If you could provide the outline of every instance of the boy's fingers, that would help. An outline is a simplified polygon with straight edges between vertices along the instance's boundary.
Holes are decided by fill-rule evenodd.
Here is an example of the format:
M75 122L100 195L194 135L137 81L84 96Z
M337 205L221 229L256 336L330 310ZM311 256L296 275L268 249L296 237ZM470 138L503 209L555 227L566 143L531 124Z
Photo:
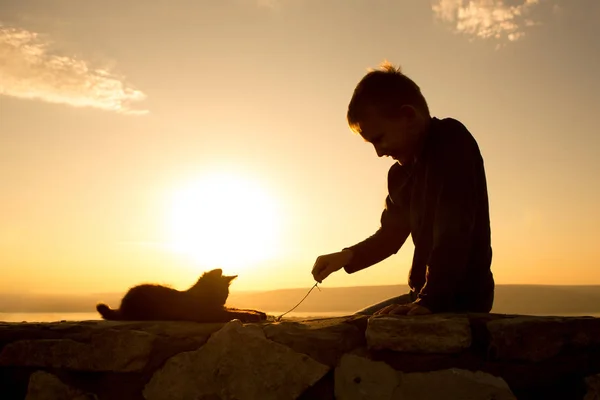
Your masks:
M320 283L322 282L322 281L326 276L325 271L326 273L326 265L317 265L313 271L313 275L314 279Z
M319 275L320 275L323 268L322 264L317 260L314 265L312 270L313 278L314 276L316 280Z

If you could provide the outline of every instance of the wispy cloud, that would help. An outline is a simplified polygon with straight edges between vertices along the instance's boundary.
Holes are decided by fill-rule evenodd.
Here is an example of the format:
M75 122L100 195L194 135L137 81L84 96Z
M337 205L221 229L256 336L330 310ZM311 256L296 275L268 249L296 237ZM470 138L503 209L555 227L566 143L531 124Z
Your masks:
M278 0L256 0L259 7L271 8L272 9L276 7L280 4Z
M125 84L122 78L115 75L106 69L93 67L87 62L78 58L61 55L52 49L50 42L41 39L40 34L23 29L3 26L0 23L0 94L25 99L35 99L53 103L65 104L77 107L91 107L128 114L143 114L148 111L131 109L131 103L146 98L145 94Z
M511 5L502 0L437 0L432 7L435 16L443 21L453 24L457 32L485 39L496 39L514 41L521 39L525 34L526 28L539 24L531 15L531 10L546 0L529 0L511 1Z

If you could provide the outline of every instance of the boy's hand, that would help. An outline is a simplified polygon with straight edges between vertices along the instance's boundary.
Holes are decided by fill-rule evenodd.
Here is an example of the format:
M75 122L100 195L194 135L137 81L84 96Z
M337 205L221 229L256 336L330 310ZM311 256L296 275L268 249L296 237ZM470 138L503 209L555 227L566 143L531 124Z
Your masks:
M432 314L432 312L427 308L416 303L409 303L407 304L401 304L403 305L394 304L387 306L380 310L374 313L374 315L388 315L386 314L395 315L405 315L409 316L416 315L423 315Z
M350 262L352 255L352 251L348 250L343 250L343 251L320 256L317 258L312 270L312 274L315 280L320 283L332 273L341 269Z

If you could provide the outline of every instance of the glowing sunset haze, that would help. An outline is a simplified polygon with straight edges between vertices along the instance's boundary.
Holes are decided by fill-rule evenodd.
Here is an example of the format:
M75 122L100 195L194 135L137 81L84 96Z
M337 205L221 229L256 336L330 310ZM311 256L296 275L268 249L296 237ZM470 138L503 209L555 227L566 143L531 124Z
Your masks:
M596 0L565 1L551 0L490 1L202 0L146 1L0 0L0 293L117 293L143 281L186 288L204 271L216 267L240 276L232 285L233 291L311 288L311 269L317 256L355 244L377 231L386 193L386 174L393 160L376 156L374 148L349 130L345 113L355 85L369 69L388 59L420 85L434 117L456 117L468 127L479 144L485 162L490 200L494 276L497 284L600 284L600 140L597 119L600 108L600 3ZM410 238L397 255L357 274L334 273L322 287L406 284L413 248Z

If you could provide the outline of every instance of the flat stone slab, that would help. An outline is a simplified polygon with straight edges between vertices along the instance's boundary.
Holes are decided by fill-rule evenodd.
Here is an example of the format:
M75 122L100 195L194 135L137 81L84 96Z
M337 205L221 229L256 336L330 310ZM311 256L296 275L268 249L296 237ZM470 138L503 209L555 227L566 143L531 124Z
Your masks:
M361 318L349 317L298 322L284 322L268 324L263 327L266 337L278 343L285 345L298 352L303 353L324 364L334 367L342 355L364 344L364 327L361 331L356 322ZM366 320L367 317L360 317Z
M61 339L88 340L91 336L108 330L129 331L133 330L145 332L161 336L177 338L202 338L206 341L210 335L223 327L223 323L202 324L193 322L175 321L115 321L92 320L88 321L70 321L43 323L0 323L0 342L8 343L16 340L35 339Z
M5 345L0 353L0 366L50 367L84 371L98 371L129 372L138 371L144 368L148 361L156 336L145 332L137 331L124 331L109 330L92 335L89 342L81 342L70 339L19 340Z
M453 316L441 314L419 316L397 316L389 315L374 316L369 319L366 331L366 338L369 349L374 350L389 350L401 352L426 353L458 353L470 347L472 340L470 322L466 316Z
M518 317L497 319L487 322L486 326L489 333L489 353L492 358L499 360L514 360L536 362L548 359L557 355L564 349L586 349L592 347L600 347L600 319L591 317L550 317L520 316Z

